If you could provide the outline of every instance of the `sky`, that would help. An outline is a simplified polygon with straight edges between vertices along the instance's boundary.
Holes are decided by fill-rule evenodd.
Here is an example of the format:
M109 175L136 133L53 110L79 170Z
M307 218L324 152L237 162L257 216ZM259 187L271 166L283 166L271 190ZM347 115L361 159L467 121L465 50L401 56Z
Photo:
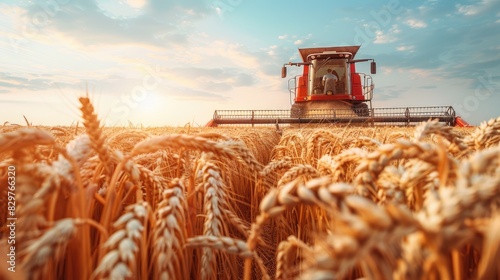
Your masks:
M458 114L473 125L500 116L500 0L419 1L399 0L350 1L174 0L48 0L44 1L0 0L0 122L7 124L25 124L23 115L34 125L74 125L81 120L78 97L90 96L102 124L109 126L121 125L166 126L203 126L211 119L215 110L246 109L290 109L290 96L286 79L280 78L281 66L289 61L300 62L297 48L354 45L362 45L356 58L373 58L377 63L377 74L373 75L375 86L373 107L452 106ZM300 74L301 67L288 68L289 77ZM358 72L370 72L368 63L357 68Z

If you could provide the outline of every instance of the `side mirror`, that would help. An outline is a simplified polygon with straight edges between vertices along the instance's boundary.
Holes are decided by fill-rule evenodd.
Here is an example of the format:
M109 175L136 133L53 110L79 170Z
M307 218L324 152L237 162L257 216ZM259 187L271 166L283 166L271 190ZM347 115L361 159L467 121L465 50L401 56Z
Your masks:
M372 61L370 66L371 70L371 74L376 74L377 70L376 69L376 62L374 61Z
M281 76L282 78L286 78L287 74L287 70L286 66L283 66L281 70Z

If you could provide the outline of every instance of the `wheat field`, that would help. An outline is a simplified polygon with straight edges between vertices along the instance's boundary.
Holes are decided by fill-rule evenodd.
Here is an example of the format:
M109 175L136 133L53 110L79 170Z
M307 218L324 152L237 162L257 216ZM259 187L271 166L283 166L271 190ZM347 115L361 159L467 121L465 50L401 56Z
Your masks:
M83 126L63 127L26 127L7 125L0 127L0 250L3 257L0 279L367 279L500 279L500 116L473 128L454 128L430 121L414 127L351 127L251 128L103 128L89 99L82 97L80 101Z

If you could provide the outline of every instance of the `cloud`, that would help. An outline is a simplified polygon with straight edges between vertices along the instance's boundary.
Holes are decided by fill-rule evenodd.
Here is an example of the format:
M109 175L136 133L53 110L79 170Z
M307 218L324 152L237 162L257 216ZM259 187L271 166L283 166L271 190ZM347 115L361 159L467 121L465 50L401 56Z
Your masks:
M410 45L401 45L397 47L396 50L399 51L407 51L411 52L414 51L414 46Z
M294 39L293 44L297 46L308 44L310 44L311 39L313 38L313 34L310 33L304 36L295 35L291 36L291 38L293 41ZM290 41L291 43L291 40Z
M228 98L222 95L211 92L193 89L194 88L182 87L174 87L169 90L168 95L173 97L174 100L181 100L194 101L192 100L201 101L215 101L220 102L229 100Z
M487 11L494 6L496 1L492 0L483 0L474 5L467 5L457 4L455 5L457 13L460 14L467 16L473 16L478 15Z
M467 15L465 16L475 15L479 13L479 11L478 7L471 5L463 5L457 4L456 6L458 14Z
M126 2L130 7L138 9L143 8L146 4L146 0L126 0Z
M84 93L86 82L93 84L104 97L111 99L122 94L130 94L134 88L143 84L143 78L149 74L141 67L162 68L157 75L163 80L154 93L174 99L181 99L190 104L201 100L203 106L220 101L236 102L248 97L244 105L259 104L252 93L287 93L286 79L279 79L280 67L289 61L301 61L296 48L305 47L350 44L356 40L355 36L364 35L360 56L374 57L379 63L381 78L392 69L394 76L416 76L420 81L411 80L409 86L398 84L393 88L382 88L383 98L394 99L420 86L429 87L434 83L446 91L449 86L457 85L458 90L466 90L477 82L478 76L499 73L500 57L498 31L500 20L498 1L460 1L457 5L444 1L403 2L397 13L386 14L382 9L382 2L370 6L344 10L332 25L310 20L312 34L303 33L304 25L297 21L287 26L288 30L277 25L263 31L257 26L249 27L251 9L237 9L222 25L216 16L217 1L181 0L162 1L158 0L134 0L112 1L107 0L25 1L20 4L8 4L0 4L0 42L4 58L1 72L9 72L0 77L0 93L14 93L27 99L28 93L38 97L44 91L54 90L54 84L69 88L63 95L72 88ZM27 39L15 54L9 46L9 39L24 35ZM300 67L288 67L289 78L300 72ZM121 2L124 10L114 10L103 4L114 5ZM43 7L43 3L60 3L57 8ZM33 31L26 36L22 30L29 25ZM289 29L298 32L285 34ZM259 24L270 24L260 20Z
M116 44L141 42L166 48L171 46L187 44L190 31L191 23L197 20L202 19L213 12L208 5L201 4L197 1L154 1L134 0L119 4L114 1L95 0L97 1L73 0L63 4L53 1L52 5L35 2L25 7L26 11L22 26L17 30L18 34L28 25L38 33L50 33L54 31L60 32L83 45ZM39 24L33 24L38 18Z
M435 78L433 74L433 71L426 69L417 68L413 68L411 69L407 69L408 74L409 73L411 77L410 79L421 78Z
M275 50L277 49L277 45L273 45L271 46L270 46L267 52L268 55L271 56L277 55L276 54Z
M385 44L394 42L398 39L396 38L390 34L385 34L382 30L381 32L380 30L375 33L375 37L374 42L376 44Z
M169 79L174 80L192 88L198 88L203 89L209 92L224 92L232 90L237 87L247 86L251 86L255 84L255 80L253 76L247 73L243 73L241 69L231 68L209 68L188 67L184 68L172 68L162 71Z
M424 21L412 19L408 19L406 22L406 24L412 28L418 29L427 27L427 25Z
M40 91L45 90L50 87L58 86L63 87L74 87L74 85L69 83L57 81L56 77L50 76L46 77L48 78L34 77L31 74L29 78L13 75L6 73L0 73L0 90L6 92L10 92L22 90Z
M197 46L190 49L190 53L202 54L207 60L209 59L211 63L216 63L221 66L226 67L240 67L246 69L258 69L262 63L256 53L264 54L264 51L252 51L246 48L243 44L233 43L229 41L221 40L214 41L209 38L203 41L199 41Z
M434 85L424 85L426 86L421 86L417 88L426 89L434 89L438 87Z
M168 45L159 47L150 40L137 40L136 35L107 33L111 30L101 30L101 35L85 33L89 36L110 36L94 45L83 44L89 39L75 39L78 35L68 32L73 28L79 33L80 29L76 27L59 29L58 24L62 25L64 19L57 19L45 28L46 33L50 29L51 38L34 38L29 43L31 47L34 43L40 52L22 56L6 62L13 65L19 64L25 66L15 73L22 73L26 71L26 65L31 65L29 71L51 74L42 77L12 74L0 76L0 91L22 93L18 90L41 91L52 88L56 85L65 88L81 90L82 81L94 84L99 91L108 96L130 95L134 89L143 85L144 78L151 74L145 68L152 68L155 75L163 80L155 92L182 99L187 97L200 102L204 100L218 101L227 99L223 93L234 91L239 93L242 87L269 85L270 75L266 72L274 60L280 60L283 55L276 46L269 48L278 52L272 57L264 50L249 50L243 45L215 39L209 35L199 36L192 32L188 35L196 38L196 44L188 39L177 38L176 42L184 42L187 48L172 48ZM116 20L95 13L94 16L105 22L131 22L138 19ZM97 27L93 24L80 26L91 30ZM62 17L68 16L61 11L57 14ZM68 12L76 13L73 6ZM164 33L157 33L156 37L161 37ZM173 36L174 33L168 33L164 36ZM216 65L216 67L206 67L206 65ZM116 33L127 33L122 30ZM66 42L62 46L59 42ZM48 53L41 50L50 50ZM160 67L159 71L153 70ZM80 54L80 58L74 59Z
M19 105L24 105L28 104L33 105L40 105L40 102L38 101L31 101L23 99L24 100L0 100L0 104L4 104Z
M401 90L399 87L393 86L384 86L382 87L378 87L376 90L376 100L379 101L387 101L399 98L401 94Z
M401 32L397 24L395 24L391 26L391 28L386 32L385 32L381 30L377 30L375 33L375 37L373 41L373 43L378 44L386 44L396 42L398 39L397 35Z
M407 26L397 36L399 45L394 46L397 52L377 54L377 59L381 65L388 67L408 70L413 68L431 70L436 78L456 81L462 83L465 88L469 86L472 79L470 73L479 70L485 70L491 72L500 71L499 66L500 53L494 47L500 45L500 40L498 36L498 24L494 23L497 18L498 9L488 13L485 11L481 19L481 23L471 24L469 17L460 16L447 17L443 14L453 15L455 8L442 2L434 2L430 4L426 3L425 12L417 12L413 14L409 11L401 16L401 21ZM424 35L415 35L419 31L411 26L422 26L426 23L438 20L437 24L427 25ZM494 6L492 2L488 2L490 7ZM414 22L408 22L408 18L414 20ZM452 23L448 23L451 19Z

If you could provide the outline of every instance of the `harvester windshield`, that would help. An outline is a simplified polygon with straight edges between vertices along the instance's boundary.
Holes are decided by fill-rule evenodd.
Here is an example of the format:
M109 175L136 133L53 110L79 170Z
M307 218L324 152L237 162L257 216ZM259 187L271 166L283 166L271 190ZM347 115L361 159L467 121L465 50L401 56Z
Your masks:
M313 68L309 73L310 74L309 81L310 85L309 86L309 95L314 94L350 94L350 90L349 86L350 82L347 59L336 59L313 60L313 65L317 66ZM329 78L333 76L335 78Z

